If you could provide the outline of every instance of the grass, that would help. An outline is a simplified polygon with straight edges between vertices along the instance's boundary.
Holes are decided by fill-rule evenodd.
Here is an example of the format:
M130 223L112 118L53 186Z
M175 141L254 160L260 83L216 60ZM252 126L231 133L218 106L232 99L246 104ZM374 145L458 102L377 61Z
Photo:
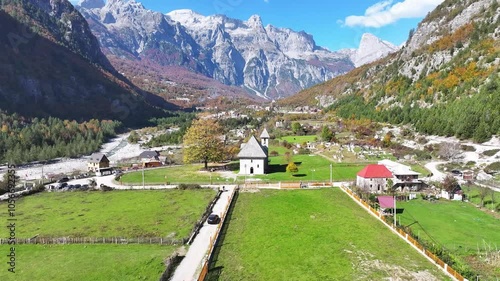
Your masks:
M476 255L479 251L485 258L486 253L485 248L492 247L498 251L500 248L500 219L478 209L470 203L442 200L430 202L418 199L407 202L398 203L398 208L404 208L403 214L399 216L402 225L408 225L416 221L419 222L411 226L412 231L424 239L438 244L443 246L454 254L460 257L464 262L468 261L476 271L480 272L482 276L495 276L500 279L500 264L496 264L497 268L488 267L486 261L480 262L481 257ZM476 260L478 262L470 262Z
M437 280L446 280L442 273L434 266L407 244L365 211L338 189L284 191L266 190L255 193L240 193L233 211L229 215L229 222L223 233L218 253L211 267L211 276L217 276L219 280L381 280L396 277L400 280L421 280L423 276L433 275Z
M204 171L200 171L203 167L203 165L183 165L181 166L177 166L146 170L144 172L144 179L147 184L157 184L176 183L211 183L222 183L226 181L226 179L221 177L218 173L214 172L212 173ZM142 171L138 171L137 172L125 173L120 179L121 184L128 184L137 185L142 184Z
M299 169L299 172L293 174L286 171L287 162L284 156L270 157L270 170L268 174L264 175L255 175L254 178L258 178L267 181L330 181L330 164L332 164L333 181L345 181L354 180L358 172L363 169L365 165L344 163L333 163L321 156L314 154L308 155L294 155L291 160L296 163ZM243 177L239 176L240 181Z
M286 136L279 139L279 140L283 141L284 140L288 142L289 143L297 144L301 144L309 142L314 142L318 140L318 136L314 135L307 135L305 136Z
M421 174L421 175L419 176L424 177L431 173L428 169L421 165L417 164L414 164L410 166L412 170L413 171L417 172Z
M491 210L500 211L500 192L496 192L492 190L488 191L490 192L484 199L484 207L487 209ZM480 197L480 192L478 187L474 186L462 185L462 188L467 196L468 200L474 204L479 206L481 202Z
M160 190L156 191L147 190L141 191L83 192L40 193L21 199L17 202L16 215L18 222L18 228L16 234L18 238L28 238L38 235L42 237L125 237L129 238L144 237L157 237L184 238L188 236L194 225L215 195L214 190ZM0 212L0 221L6 221L8 212ZM0 203L0 208L7 209L6 203ZM1 231L2 238L7 235L6 231Z
M6 256L9 252L7 245L0 245L0 252L2 257L2 270L0 270L0 280L34 281L71 280L107 281L158 280L165 269L163 260L172 254L174 250L174 246L142 245L16 245L16 273L13 274L7 271Z

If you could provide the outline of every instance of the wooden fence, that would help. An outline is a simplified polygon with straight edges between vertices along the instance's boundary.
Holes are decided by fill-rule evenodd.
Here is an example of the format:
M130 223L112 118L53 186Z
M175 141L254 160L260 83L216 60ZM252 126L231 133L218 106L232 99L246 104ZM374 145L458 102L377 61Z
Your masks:
M444 271L448 273L457 280L462 281L468 280L451 267L449 266L433 253L426 249L417 241L402 229L395 229L385 221L381 217L380 213L363 200L356 194L350 189L345 187L340 188L350 195L350 197L354 199L358 202L368 210L388 227L396 231L399 235L399 236L407 241L418 249L419 249L422 254L426 256L430 259L438 266Z
M224 224L226 217L227 214L233 203L234 196L237 191L238 188L234 188L232 193L228 199L228 204L227 204L225 209L221 216L221 220L217 227L215 234L212 238L211 236L210 244L209 248L207 252L207 257L204 263L203 264L200 274L197 280L200 281L206 280L205 279L208 274L209 270L209 265L213 255L215 247L219 237L220 232Z
M321 187L326 187L331 186L333 185L329 182L278 182L272 183L252 182L248 183L248 182L243 185L244 188L259 188L282 189L298 189L302 188Z
M114 237L110 238L108 237L104 237L88 238L90 237L76 238L65 237L59 238L16 238L16 244L147 244L170 245L181 245L185 243L188 239L173 239L158 237L148 237L130 238ZM9 244L9 239L0 238L0 244Z

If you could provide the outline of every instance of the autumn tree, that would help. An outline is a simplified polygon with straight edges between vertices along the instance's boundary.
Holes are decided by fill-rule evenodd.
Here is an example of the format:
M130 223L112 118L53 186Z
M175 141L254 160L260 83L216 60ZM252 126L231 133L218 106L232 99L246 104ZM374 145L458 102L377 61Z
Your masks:
M208 169L208 161L220 161L224 156L224 144L222 140L222 129L216 120L210 119L198 119L193 122L186 132L183 139L183 157L185 163L192 163L198 161L203 161L205 169Z
M299 170L297 166L294 162L289 162L286 168L287 173L288 172L293 173L299 172L297 171Z

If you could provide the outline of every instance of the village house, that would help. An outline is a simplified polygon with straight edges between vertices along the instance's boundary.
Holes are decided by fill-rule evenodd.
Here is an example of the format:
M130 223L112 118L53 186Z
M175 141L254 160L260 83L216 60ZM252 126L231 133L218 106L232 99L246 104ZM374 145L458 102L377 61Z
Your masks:
M404 192L419 191L427 187L427 184L421 180L418 179L420 173L411 170L411 167L402 164L386 159L385 159L378 162L378 164L383 165L393 174L393 189L400 192Z
M367 166L357 174L356 186L372 193L384 193L387 189L387 180L393 178L393 175L384 165L372 164Z
M162 165L160 159L160 153L157 151L143 151L139 156L140 159L143 167L146 168L154 167L158 167Z
M265 128L260 136L261 142L259 142L253 135L247 143L243 144L237 158L241 159L240 160L240 174L253 175L262 175L266 173L268 169L268 152L269 140L270 136Z
M87 167L89 172L94 172L98 176L106 175L112 173L112 169L110 166L110 162L108 158L104 154L100 153L94 153L89 158Z

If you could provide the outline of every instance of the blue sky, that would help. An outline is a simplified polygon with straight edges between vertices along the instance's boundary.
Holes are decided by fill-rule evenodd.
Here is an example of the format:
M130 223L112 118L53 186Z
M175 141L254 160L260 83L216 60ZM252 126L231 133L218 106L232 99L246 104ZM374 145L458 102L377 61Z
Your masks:
M406 40L410 29L416 27L418 23L430 11L444 0L354 0L348 1L334 0L206 0L136 0L149 9L165 13L178 9L190 9L204 15L224 14L230 17L245 20L254 14L260 15L264 25L270 24L277 27L286 27L298 31L304 31L313 35L317 45L333 50L358 47L359 42L363 33L369 32L398 46Z

